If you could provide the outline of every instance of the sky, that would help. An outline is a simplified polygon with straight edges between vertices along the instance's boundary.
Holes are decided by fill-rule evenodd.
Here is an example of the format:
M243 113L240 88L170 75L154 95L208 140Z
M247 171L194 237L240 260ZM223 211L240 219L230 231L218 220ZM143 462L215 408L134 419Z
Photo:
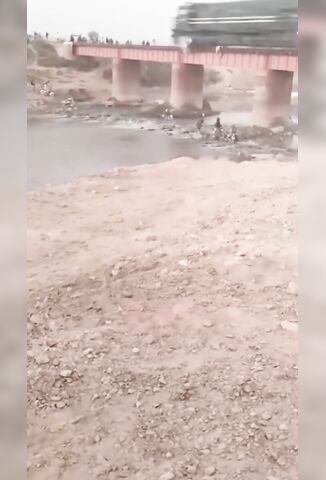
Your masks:
M108 36L121 41L129 39L135 42L139 41L156 39L157 42L168 42L170 39L173 22L178 6L186 2L184 0L28 0L28 33L37 31L43 34L47 31L52 35L68 36L81 33L86 34L93 29L104 36Z
M168 43L171 38L171 32L178 7L189 0L28 0L28 19L27 23L28 33L38 32L44 35L46 31L52 36L63 36L68 39L72 33L76 35L80 33L86 34L94 29L101 35L121 41L130 40L137 42L154 39L158 42ZM207 2L214 2L223 0L203 0Z

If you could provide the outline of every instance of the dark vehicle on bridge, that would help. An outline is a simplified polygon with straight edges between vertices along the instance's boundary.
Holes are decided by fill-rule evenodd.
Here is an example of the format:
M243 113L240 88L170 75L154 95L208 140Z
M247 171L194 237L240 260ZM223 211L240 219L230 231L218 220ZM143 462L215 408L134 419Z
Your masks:
M233 47L265 48L297 49L298 15L298 0L248 0L236 1L232 0L213 3L189 3L179 8L173 32L174 41L176 45L192 48Z

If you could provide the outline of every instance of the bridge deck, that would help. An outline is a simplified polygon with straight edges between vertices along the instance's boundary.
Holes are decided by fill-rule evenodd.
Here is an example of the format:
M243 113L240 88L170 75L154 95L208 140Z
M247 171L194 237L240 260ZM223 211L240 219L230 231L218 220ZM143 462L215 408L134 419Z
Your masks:
M198 64L210 67L224 67L259 70L279 70L292 71L296 72L298 69L298 57L296 50L270 49L272 50L241 47L234 47L222 48L218 53L213 49L209 49L200 51L196 50L187 50L172 46L117 45L80 43L75 43L73 47L73 54L79 56L88 56L102 58L136 60L149 62Z

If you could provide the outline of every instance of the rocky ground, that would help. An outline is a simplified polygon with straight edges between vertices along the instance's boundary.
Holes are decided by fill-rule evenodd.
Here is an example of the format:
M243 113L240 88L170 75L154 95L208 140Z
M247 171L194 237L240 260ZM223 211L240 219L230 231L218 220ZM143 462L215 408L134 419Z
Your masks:
M297 478L297 370L296 163L268 161L235 163L226 161L180 159L159 165L118 171L29 195L29 229L28 404L29 479L70 480L78 478L160 480L186 479L293 480Z

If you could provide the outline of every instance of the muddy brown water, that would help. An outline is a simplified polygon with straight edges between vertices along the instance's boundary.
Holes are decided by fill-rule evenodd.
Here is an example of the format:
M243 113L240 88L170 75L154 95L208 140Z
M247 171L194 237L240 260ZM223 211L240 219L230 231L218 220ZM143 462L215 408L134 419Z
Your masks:
M200 157L205 151L205 147L192 139L182 139L170 136L165 133L119 128L104 128L98 124L75 122L71 120L33 119L28 122L28 190L37 190L49 185L56 185L70 182L79 177L102 173L118 167L158 163L182 156Z

